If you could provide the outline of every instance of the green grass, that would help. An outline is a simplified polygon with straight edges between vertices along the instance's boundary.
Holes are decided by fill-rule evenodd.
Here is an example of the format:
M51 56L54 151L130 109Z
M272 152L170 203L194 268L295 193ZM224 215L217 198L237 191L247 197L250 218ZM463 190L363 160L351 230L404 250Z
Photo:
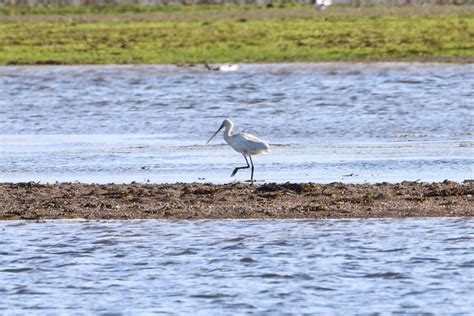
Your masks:
M59 21L46 23L30 22L0 22L0 64L111 64L134 63L200 63L204 61L213 62L283 62L306 61L398 61L402 60L474 62L474 15L461 13L453 14L368 15L326 14L313 14L309 16L275 17L254 17L249 19L233 16L201 21L193 20L167 19L138 21L131 20L102 22L98 21L76 22Z

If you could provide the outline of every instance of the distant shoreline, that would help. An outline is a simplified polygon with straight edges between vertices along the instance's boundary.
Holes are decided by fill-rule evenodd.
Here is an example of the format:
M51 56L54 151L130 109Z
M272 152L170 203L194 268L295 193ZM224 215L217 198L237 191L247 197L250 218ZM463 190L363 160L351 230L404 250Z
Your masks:
M308 5L279 8L245 7L214 9L184 8L172 12L78 13L68 14L69 8L45 9L44 14L35 14L7 12L0 14L0 65L71 65L94 64L166 64L209 63L308 62L342 61L351 62L429 62L474 63L474 48L471 37L474 27L474 6L369 6L365 7L335 6L321 13Z
M467 180L462 183L447 181L435 183L410 182L406 181L396 184L383 183L375 184L348 184L338 183L326 184L304 183L268 184L251 185L243 183L232 183L223 185L190 183L164 184L104 184L63 183L55 184L17 183L0 183L0 220L104 219L126 220L135 219L167 219L174 220L191 219L313 219L433 217L459 217L474 216L474 181Z

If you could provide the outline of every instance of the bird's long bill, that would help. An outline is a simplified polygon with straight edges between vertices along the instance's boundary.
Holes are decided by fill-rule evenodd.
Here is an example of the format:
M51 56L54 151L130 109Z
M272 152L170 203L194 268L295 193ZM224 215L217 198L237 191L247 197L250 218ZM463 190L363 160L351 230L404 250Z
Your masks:
M212 135L206 143L206 146L216 135L224 126L225 125L221 125L217 131Z

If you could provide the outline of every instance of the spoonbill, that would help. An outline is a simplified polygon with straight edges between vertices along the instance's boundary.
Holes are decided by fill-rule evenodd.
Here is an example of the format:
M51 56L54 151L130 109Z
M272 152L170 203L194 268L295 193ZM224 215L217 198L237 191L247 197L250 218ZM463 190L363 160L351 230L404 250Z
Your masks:
M236 151L242 154L245 159L247 166L241 167L237 167L232 171L231 177L235 176L239 169L246 169L251 167L251 178L250 180L253 185L254 165L251 156L253 155L270 153L270 147L268 143L250 134L242 132L233 134L232 132L234 124L231 120L225 119L221 125L218 129L209 139L206 143L207 144L212 140L221 129L225 127L224 134L224 139L228 145L229 145ZM247 159L247 155L250 160L251 166Z

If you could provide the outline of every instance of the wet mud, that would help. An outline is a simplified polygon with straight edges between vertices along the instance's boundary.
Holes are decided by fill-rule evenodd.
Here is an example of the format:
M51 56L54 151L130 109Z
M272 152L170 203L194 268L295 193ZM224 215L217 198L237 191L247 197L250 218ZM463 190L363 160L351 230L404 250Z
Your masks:
M97 219L170 219L174 220L187 219L320 219L325 218L444 217L474 216L474 183L471 179L460 183L448 181L436 183L411 182L368 184L351 184L335 183L327 184L305 183L288 183L280 184L270 183L251 185L246 183L214 184L181 183L171 184L92 184L74 183L40 184L32 182L24 183L0 183L0 220Z

